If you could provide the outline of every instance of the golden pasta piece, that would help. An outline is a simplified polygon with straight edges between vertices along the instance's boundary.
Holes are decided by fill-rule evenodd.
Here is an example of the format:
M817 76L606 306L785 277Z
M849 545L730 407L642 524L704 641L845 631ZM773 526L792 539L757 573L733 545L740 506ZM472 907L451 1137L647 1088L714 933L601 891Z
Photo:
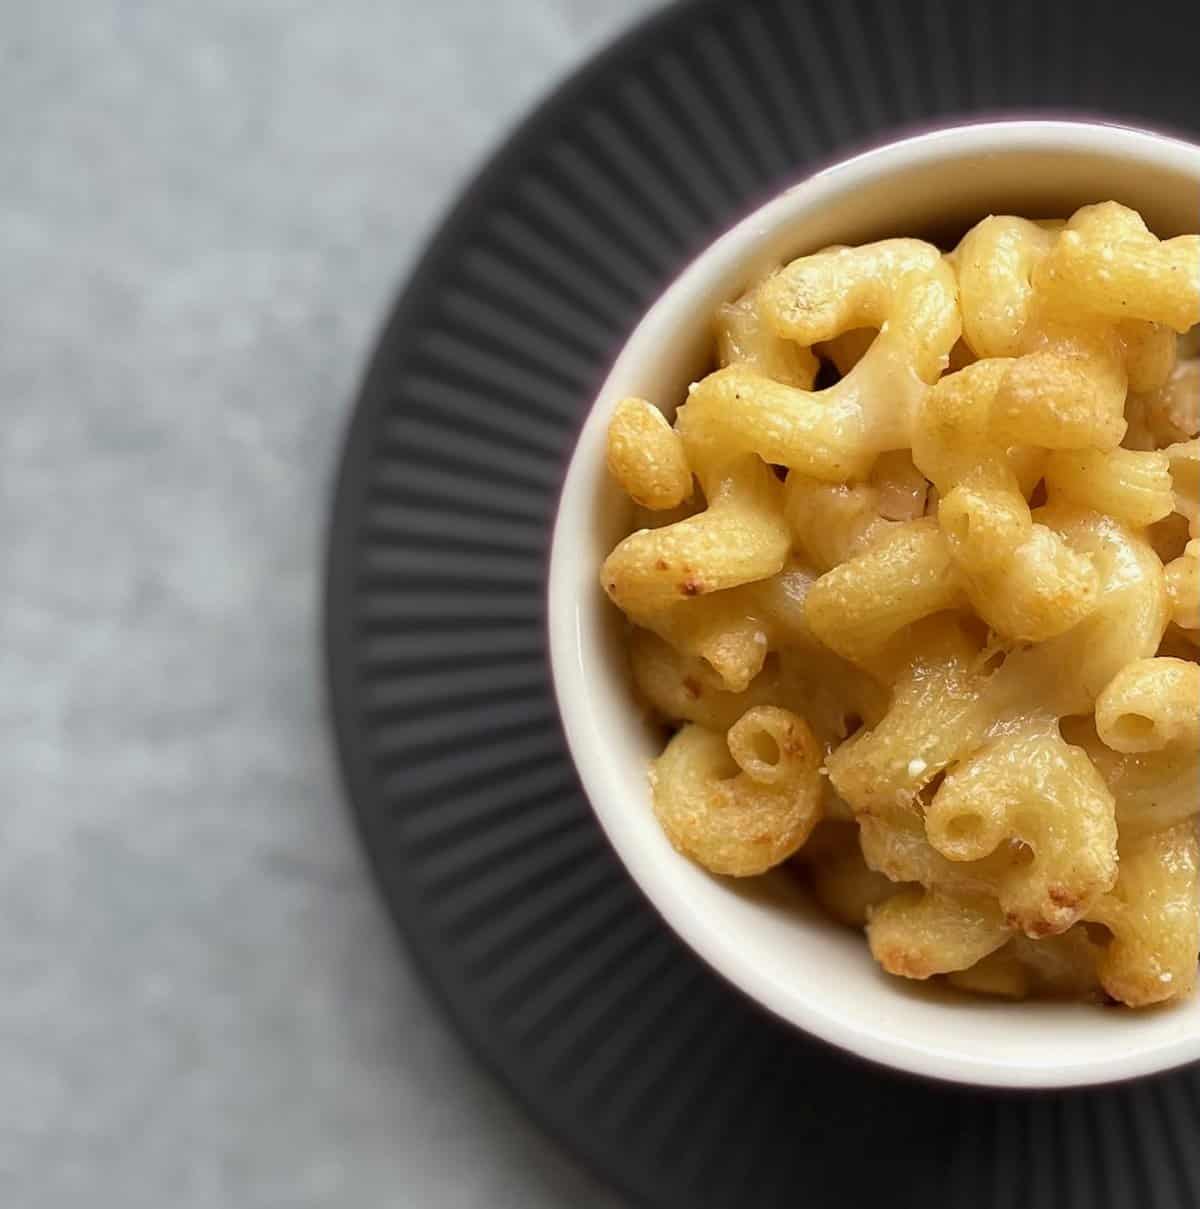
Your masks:
M991 216L973 227L956 248L953 259L957 272L963 316L963 335L972 352L980 358L1015 357L1021 350L1021 338L1027 322L1033 294L1032 274L1053 245L1055 233L1023 218Z
M1119 880L1111 893L1103 897L1089 913L1088 919L1107 928L1113 937L1099 961L1100 980L1108 995L1131 1006L1145 1006L1187 995L1195 988L1200 950L1200 895L1196 894L1200 871L1200 834L1193 819L1165 830L1138 835L1121 842Z
M979 616L995 631L1013 642L1042 643L1074 628L1095 609L1099 584L1091 561L1071 550L1051 528L1035 523L1023 500L1015 493L974 489L963 485L942 500L937 519L950 538L950 548L958 566L965 591Z
M1117 332L1123 346L1130 391L1142 393L1159 391L1167 384L1177 364L1178 336L1171 328L1163 324L1134 321L1118 323Z
M936 248L915 240L893 240L857 249L836 249L797 259L759 287L759 311L781 337L809 346L861 327L879 327L879 335L847 376L827 390L812 393L735 364L719 370L694 385L676 421L691 456L704 461L716 450L756 453L765 460L832 483L866 476L879 453L908 447L912 410L926 387L941 373L961 329L953 274Z
M917 381L899 388L907 393L908 402L870 409L861 393L841 389L853 376L823 392L809 392L771 379L736 365L713 372L694 386L676 421L689 453L698 458L711 457L716 450L756 453L769 463L782 465L833 483L866 475L878 452L907 445L907 413L921 386Z
M1187 742L1150 752L1131 754L1117 752L1101 741L1092 718L1076 718L1063 721L1062 730L1065 738L1086 752L1114 796L1119 833L1123 840L1139 834L1164 830L1200 815L1200 796L1196 793L1200 780L1200 749Z
M1200 438L1189 441L1170 446L1164 451L1169 461L1176 504L1176 512L1188 520L1190 536L1200 539Z
M681 652L657 635L637 628L630 639L630 659L634 682L641 696L663 720L670 722L693 721L713 730L727 730L750 706L770 703L778 698L780 689L778 668L764 668L742 692L731 692L710 662L701 657Z
M728 730L726 738L730 754L743 773L757 785L775 787L794 786L806 779L818 757L819 748L807 722L786 710L776 707L755 707L748 711Z
M1200 638L1200 539L1189 542L1181 556L1170 562L1166 569L1166 579L1173 623L1195 641Z
M856 369L883 352L894 352L925 382L932 382L946 367L948 354L961 333L955 277L940 251L932 245L911 239L892 239L856 248L837 248L799 258L768 279L762 287L762 310L780 334L809 346L864 327L878 329L879 336L856 364Z
M959 372L946 375L923 398L913 432L912 453L914 462L943 494L962 481L981 477L1002 481L1012 472L1004 443L993 442L990 431L990 415L993 398L1014 362L1007 359L978 360Z
M734 459L705 483L708 507L696 516L662 528L636 532L619 544L603 565L601 579L613 602L637 620L683 601L774 575L783 567L791 540L782 512L782 485L762 462L751 456Z
M1010 936L1010 930L997 906L985 896L976 897L952 895L940 889L909 888L889 898L871 911L866 930L872 956L890 973L911 979L924 980L936 975L969 968L1004 945Z
M896 644L904 653L903 665L894 673L891 706L880 721L850 737L827 761L830 778L841 796L854 808L856 815L891 821L902 820L916 809L918 795L955 760L984 742L995 715L983 698L987 680L978 670L979 649L952 615L930 618L897 637ZM895 880L922 880L904 877Z
M618 545L605 562L600 576L606 592L638 626L654 631L684 653L708 659L730 691L741 692L761 670L768 648L768 637L754 594L741 589L778 574L787 560L790 537L782 511L782 486L768 467L752 456L700 471L710 505L701 512L669 525L638 530Z
M1120 670L1097 699L1095 713L1096 730L1101 740L1115 751L1130 754L1161 751L1173 745L1193 749L1200 747L1200 665L1180 659L1154 657L1131 662Z
M1017 553L1033 543L1034 529L1030 508L1013 483L1003 486L964 481L942 496L938 512L939 524L949 540L957 562L970 579L981 579L988 586L996 573L1007 576L1014 572ZM1068 574L1070 580L1087 579L1083 574ZM981 603L988 601L986 592L980 592ZM1063 549L1064 562L1069 560L1070 552ZM1007 630L1003 626L993 623L993 628ZM1033 637L1010 635L1032 641ZM1094 595L1094 578L1089 595Z
M1102 514L1058 503L1036 511L1035 516L1065 539L1071 548L1089 559L1097 571L1099 586L1095 607L1083 621L1057 638L1010 653L989 687L989 706L1000 718L1029 711L1029 701L1037 701L1045 716L1059 718L1091 712L1101 691L1126 662L1155 655L1169 619L1167 589L1162 565L1144 533L1135 531Z
M1025 353L1012 363L993 399L989 415L993 438L1002 441L1031 443L1048 449L1115 448L1126 434L1124 411L1128 380L1122 345L1112 329L1048 322L1024 335Z
M1061 498L1085 508L1108 514L1130 526L1144 528L1169 516L1175 510L1169 459L1162 452L1139 452L1126 449L1116 449L1105 452L1084 449L1051 453L1045 468L1046 489L1051 499Z
M918 620L959 605L964 598L945 537L931 520L924 519L890 526L860 554L826 573L813 586L807 598L807 618L814 633L828 646L850 660L859 662L879 651L899 630Z
M758 606L757 583L701 597L663 613L647 618L644 624L665 638L681 652L701 658L711 666L727 690L736 693L742 692L763 669L772 642L767 622Z
M796 342L782 338L760 316L758 306L758 290L753 288L735 302L723 305L718 312L716 322L718 360L721 367L737 365L777 381L806 390L811 389L819 367L818 359L811 350Z
M1200 322L1200 235L1187 235L1161 242L1149 231L1136 213L1113 202L1083 208L1074 215L1034 274L1035 287L1061 312L1076 312L1082 309L1113 321L1134 319L1167 325L1180 334Z
M821 760L820 747L804 720L787 711L773 707L755 707L748 711L725 736L692 724L677 733L653 766L651 776L655 814L675 847L714 873L741 877L762 873L792 856L805 842L819 818L821 789L819 771Z
M1117 871L1117 829L1114 798L1085 752L1068 745L1053 727L1029 733L999 737L949 773L925 813L926 832L933 847L952 861L973 862L989 856L1003 845L1018 843L1028 850L1028 858L1005 873L997 887L998 902L1010 926L1036 938L1064 932L1114 883Z
M992 438L990 427L991 404L1014 363L1006 359L980 360L961 372L944 377L928 394L920 407L913 440L913 459L942 495L937 514L965 591L976 611L991 627L1011 640L1035 642L1051 638L1075 626L1093 607L1097 589L1096 574L1087 559L1071 551L1056 533L1034 522L1017 467L1028 472L1029 458Z
M637 504L649 509L664 510L678 507L692 493L692 476L681 440L658 409L644 399L626 398L619 403L610 422L607 434L606 458L609 471L622 488Z

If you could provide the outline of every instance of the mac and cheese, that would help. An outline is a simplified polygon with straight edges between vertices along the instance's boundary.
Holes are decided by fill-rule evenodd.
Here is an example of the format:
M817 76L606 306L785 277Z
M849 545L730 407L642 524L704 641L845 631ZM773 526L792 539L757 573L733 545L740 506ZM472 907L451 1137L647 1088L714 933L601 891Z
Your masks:
M632 674L640 697L673 732L651 770L653 810L673 845L713 873L743 878L791 862L833 919L865 930L872 956L890 973L998 996L1107 997L1135 1007L1180 997L1195 987L1200 939L1200 390L1200 235L1158 240L1136 212L1112 202L1082 208L1066 222L987 217L948 254L916 238L828 249L792 260L720 308L714 320L714 366L678 402L673 421L644 398L623 399L610 419L608 469L644 518L603 563L602 587L628 618Z

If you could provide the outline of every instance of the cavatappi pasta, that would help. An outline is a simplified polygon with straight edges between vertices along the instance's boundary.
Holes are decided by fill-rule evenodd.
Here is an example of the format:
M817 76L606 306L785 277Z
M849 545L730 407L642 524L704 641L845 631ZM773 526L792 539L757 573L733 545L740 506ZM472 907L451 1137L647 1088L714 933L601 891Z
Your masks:
M1136 1007L1180 997L1194 989L1200 945L1200 389L1200 235L1159 240L1132 209L1109 203L1084 207L1065 222L989 216L948 253L914 238L821 250L781 266L714 315L714 368L679 399L620 401L609 424L607 466L643 519L603 563L602 587L630 621L629 652L637 693L672 732L650 772L653 809L673 845L715 874L744 878L790 861L834 920L865 930L871 954L888 972L917 980L940 976L961 990L1006 997L1106 997Z

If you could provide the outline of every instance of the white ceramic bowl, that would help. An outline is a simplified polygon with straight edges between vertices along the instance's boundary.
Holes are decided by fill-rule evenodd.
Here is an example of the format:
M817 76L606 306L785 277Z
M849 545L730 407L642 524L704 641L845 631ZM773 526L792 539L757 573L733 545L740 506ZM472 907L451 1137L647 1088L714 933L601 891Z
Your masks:
M710 876L672 848L651 812L646 766L659 747L632 702L617 616L598 585L600 562L628 528L628 511L603 468L605 428L616 401L629 393L672 405L704 366L711 314L768 266L826 245L905 235L956 235L987 213L1016 213L1033 217L1067 215L1081 204L1113 198L1138 209L1161 237L1197 230L1200 207L1200 147L1146 132L1089 122L1021 121L969 125L925 134L863 153L809 177L746 218L696 259L649 311L618 358L583 428L566 477L553 539L549 584L549 618L553 674L566 733L583 785L610 840L634 879L676 932L717 971L775 1014L809 1033L868 1059L919 1074L968 1083L1012 1087L1068 1086L1114 1081L1200 1059L1200 996L1181 1006L1138 1012L1089 1005L1017 1004L954 995L885 975L874 965L863 937L825 921L786 873L742 883Z

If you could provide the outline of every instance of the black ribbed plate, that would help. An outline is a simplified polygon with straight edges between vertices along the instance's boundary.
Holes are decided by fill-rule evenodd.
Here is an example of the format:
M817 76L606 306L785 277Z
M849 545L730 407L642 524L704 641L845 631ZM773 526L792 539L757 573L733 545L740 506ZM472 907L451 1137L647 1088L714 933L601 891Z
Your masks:
M372 862L398 925L459 1028L544 1125L638 1205L661 1207L989 1206L996 1209L1195 1209L1200 1203L1200 1070L1095 1092L1003 1096L918 1082L849 1061L765 1016L702 966L663 925L620 868L579 789L561 734L545 662L544 575L552 515L573 437L618 347L662 287L712 236L811 166L899 130L983 111L1105 114L1186 133L1200 127L1200 45L1194 1L968 0L731 1L677 5L635 30L577 75L518 130L447 220L384 330L348 436L331 534L327 630L333 708L348 789Z

